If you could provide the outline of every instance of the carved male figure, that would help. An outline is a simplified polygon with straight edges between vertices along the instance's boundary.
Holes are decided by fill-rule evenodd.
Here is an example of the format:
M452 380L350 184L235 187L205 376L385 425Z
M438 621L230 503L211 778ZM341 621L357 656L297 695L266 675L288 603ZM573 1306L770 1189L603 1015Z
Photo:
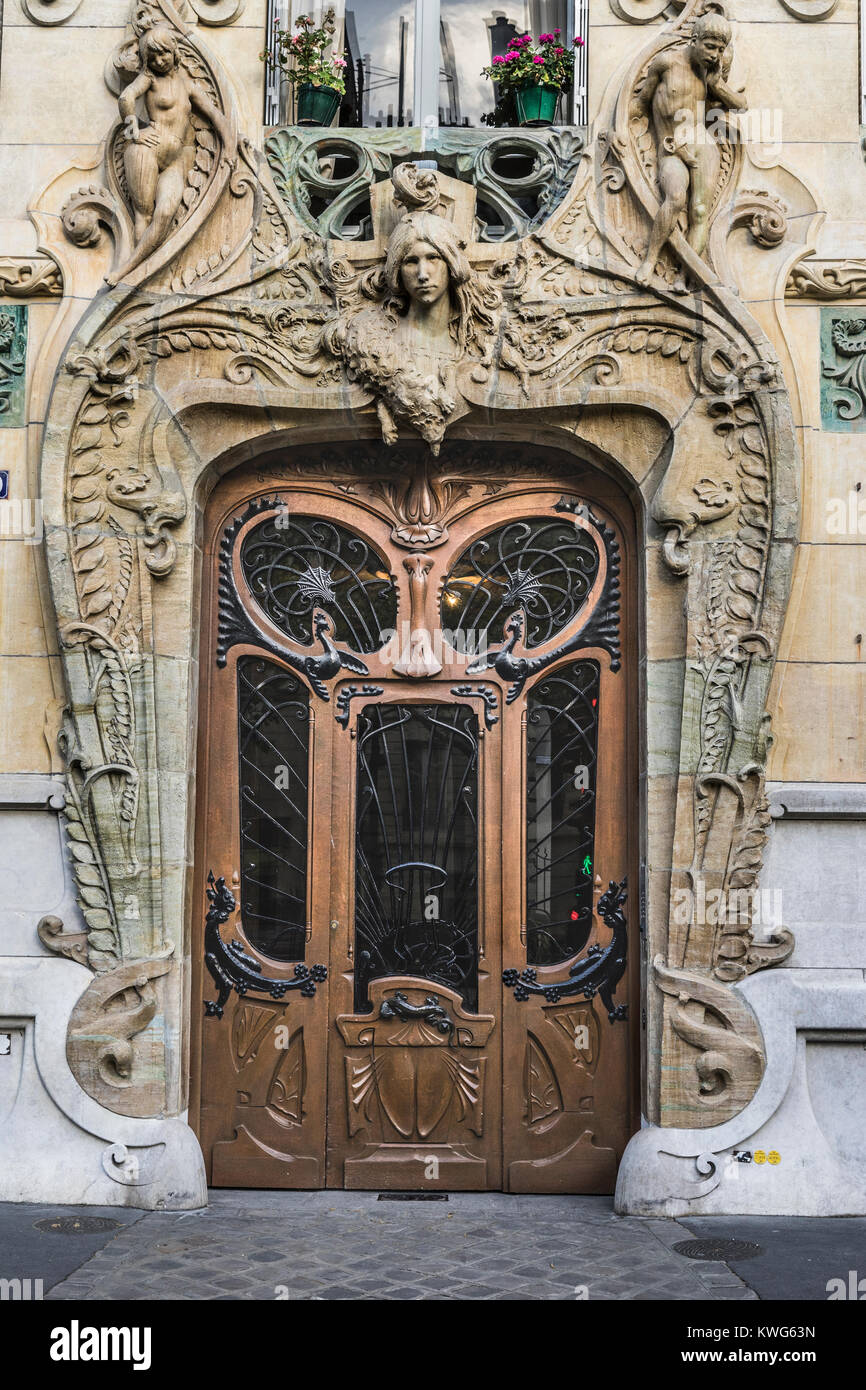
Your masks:
M190 120L194 110L212 125L222 143L223 159L235 159L235 141L229 122L201 88L181 67L176 37L168 27L158 25L145 31L140 40L141 72L119 96L118 106L125 123L127 143L124 153L124 168L135 215L135 249L125 266L105 278L112 286L145 260L160 245L169 230L181 204L187 177L195 157L195 139ZM137 102L143 98L149 123L142 127L136 113Z
M653 226L646 256L635 278L643 285L650 281L662 251L685 211L688 219L688 242L701 255L707 244L711 203L720 173L720 154L718 145L706 122L707 105L733 110L745 110L748 102L726 82L732 60L730 23L717 13L696 18L689 45L662 52L654 59L636 96L637 107L649 117L656 139L662 204ZM680 280L674 288L685 293L686 285Z

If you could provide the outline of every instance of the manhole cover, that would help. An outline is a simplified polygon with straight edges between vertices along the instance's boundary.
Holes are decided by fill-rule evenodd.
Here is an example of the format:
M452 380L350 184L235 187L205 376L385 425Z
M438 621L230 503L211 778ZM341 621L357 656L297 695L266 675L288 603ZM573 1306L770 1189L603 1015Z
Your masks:
M676 1243L672 1248L676 1253L695 1260L728 1262L734 1260L751 1258L764 1253L763 1248L757 1243L733 1239L693 1239Z
M435 1192L407 1192L397 1192L379 1193L377 1201L448 1201L448 1194Z
M35 1228L47 1232L65 1234L95 1234L120 1229L122 1224L118 1221L109 1218L97 1217L75 1217L46 1218L34 1223Z

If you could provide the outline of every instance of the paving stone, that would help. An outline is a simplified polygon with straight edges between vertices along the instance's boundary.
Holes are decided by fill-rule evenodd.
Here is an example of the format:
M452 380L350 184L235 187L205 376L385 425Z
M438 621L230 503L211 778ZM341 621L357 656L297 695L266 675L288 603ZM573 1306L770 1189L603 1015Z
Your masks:
M576 1287L587 1286L590 1300L691 1299L707 1301L753 1297L750 1290L723 1265L698 1267L676 1255L670 1247L689 1234L678 1222L615 1217L608 1198L522 1197L499 1194L452 1194L448 1204L376 1204L375 1194L214 1192L208 1210L187 1216L148 1212L46 1295L49 1299L118 1299L271 1300L282 1284L293 1301L574 1301Z

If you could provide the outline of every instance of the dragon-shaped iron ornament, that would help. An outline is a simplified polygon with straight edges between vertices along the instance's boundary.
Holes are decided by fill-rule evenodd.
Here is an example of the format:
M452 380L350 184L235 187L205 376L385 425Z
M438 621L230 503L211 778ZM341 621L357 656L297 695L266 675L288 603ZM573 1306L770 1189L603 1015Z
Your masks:
M543 995L549 1003L556 1003L566 996L582 994L588 1000L598 994L606 1008L610 1022L628 1019L628 1004L614 1005L613 995L626 970L627 958L627 924L623 908L627 895L627 877L620 882L610 881L608 889L599 899L597 913L612 932L612 939L605 948L596 943L569 969L569 977L563 982L538 983L536 968L528 967L521 972L510 968L503 972L503 983L514 990L514 998L521 1003L532 994Z
M316 995L316 985L327 979L327 967L320 964L308 966L300 962L294 966L295 979L273 979L263 975L261 964L245 952L241 943L236 940L226 944L221 935L220 928L235 910L236 902L223 877L215 878L211 870L208 875L207 896L211 905L206 915L205 938L205 963L218 988L218 999L204 1001L205 1015L222 1019L225 1006L233 989L242 997L249 993L266 994L275 999L281 999L288 991L299 990L305 998Z
M423 1004L413 1005L404 991L396 991L394 995L383 1000L380 1007L379 1015L381 1019L422 1020L428 1022L439 1032L447 1035L453 1032L454 1024L444 1008L440 1003L438 995L430 994L426 996Z

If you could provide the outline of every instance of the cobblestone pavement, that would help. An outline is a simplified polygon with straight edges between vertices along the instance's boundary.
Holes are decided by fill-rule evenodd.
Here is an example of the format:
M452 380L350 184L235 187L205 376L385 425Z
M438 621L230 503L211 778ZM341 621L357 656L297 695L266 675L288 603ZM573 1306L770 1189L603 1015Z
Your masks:
M147 1213L122 1231L45 1296L57 1300L274 1300L573 1300L577 1298L625 1300L751 1300L757 1296L725 1264L696 1262L676 1254L671 1247L692 1234L676 1221L616 1217L610 1198L460 1194L438 1202L377 1201L377 1193L270 1193L221 1191L211 1193L207 1211L187 1213Z

